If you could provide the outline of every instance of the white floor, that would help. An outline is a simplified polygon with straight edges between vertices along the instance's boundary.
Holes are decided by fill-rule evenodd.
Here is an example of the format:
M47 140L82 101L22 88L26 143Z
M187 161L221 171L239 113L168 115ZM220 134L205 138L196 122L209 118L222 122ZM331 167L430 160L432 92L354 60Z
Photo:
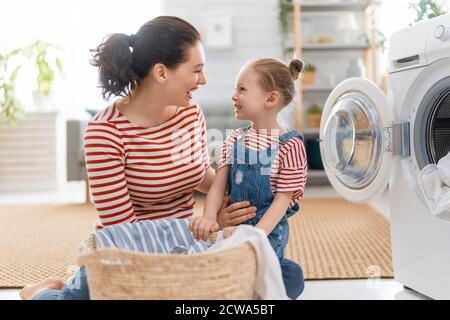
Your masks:
M300 298L304 300L368 300L423 300L429 298L419 293L405 288L398 282L392 279L371 279L369 280L344 280L306 281L305 289ZM0 194L0 204L50 203L80 203L84 202L85 196L84 182L74 182L66 185L58 192L20 193ZM306 197L337 197L336 192L330 187L309 187ZM20 299L17 289L0 289L0 300L16 300Z
M306 281L305 285L305 289L299 300L425 300L429 298L417 292L404 288L401 284L394 280L388 279L380 279L369 283L368 280L337 280L315 281ZM19 289L0 289L0 300L19 300Z

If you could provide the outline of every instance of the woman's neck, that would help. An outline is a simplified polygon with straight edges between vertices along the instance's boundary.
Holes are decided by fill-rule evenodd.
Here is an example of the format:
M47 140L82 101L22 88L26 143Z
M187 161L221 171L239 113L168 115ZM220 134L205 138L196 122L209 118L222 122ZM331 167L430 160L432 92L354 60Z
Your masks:
M157 93L157 88L138 88L131 94L131 98L124 98L119 100L116 104L116 106L123 115L132 123L138 126L148 128L157 126L167 121L176 113L177 107L169 105L161 99L162 95Z

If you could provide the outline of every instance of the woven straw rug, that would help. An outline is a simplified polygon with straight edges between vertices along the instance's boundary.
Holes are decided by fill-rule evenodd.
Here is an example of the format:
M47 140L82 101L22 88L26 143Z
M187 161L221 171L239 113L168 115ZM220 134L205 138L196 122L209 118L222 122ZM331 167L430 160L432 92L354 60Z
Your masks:
M80 241L87 237L97 218L96 212L93 206L81 204L71 205L7 205L0 206L0 287L21 287L26 284L37 282L49 277L57 276L67 279L73 272L78 251L77 247Z
M302 210L290 219L291 233L286 256L302 264L306 280L321 279L338 279L367 278L371 276L392 277L389 222L368 206L351 204L341 199L304 199L302 203ZM97 217L93 205L73 204L75 205L36 205L0 206L0 287L12 288L39 281L51 276L57 276L67 279L73 272L77 255L77 244L89 234ZM197 208L203 208L201 199L197 204Z
M356 205L341 199L306 199L301 202L301 211L289 219L290 234L286 257L300 263L303 269L305 280L338 279L353 279L374 277L387 278L393 278L389 220L367 205Z

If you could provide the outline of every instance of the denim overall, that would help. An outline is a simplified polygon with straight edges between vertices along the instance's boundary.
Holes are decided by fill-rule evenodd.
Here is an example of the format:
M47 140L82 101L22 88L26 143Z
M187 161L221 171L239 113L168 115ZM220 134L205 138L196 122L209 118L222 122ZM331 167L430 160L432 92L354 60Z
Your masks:
M272 165L279 150L279 144L275 144L264 150L255 150L245 147L245 134L250 127L242 129L242 134L233 145L232 152L229 159L228 190L230 197L230 204L241 201L248 201L257 208L256 216L253 218L243 223L255 226L260 220L272 203L274 199L274 195L271 188L270 178ZM297 298L303 290L304 286L303 273L301 267L296 263L284 258L284 252L288 242L289 233L288 218L297 212L299 208L298 203L294 207L289 208L278 224L268 236L268 239L280 261L283 277L288 296L293 299ZM285 142L294 137L299 137L303 140L302 135L297 131L290 131L280 136L279 139L280 144Z

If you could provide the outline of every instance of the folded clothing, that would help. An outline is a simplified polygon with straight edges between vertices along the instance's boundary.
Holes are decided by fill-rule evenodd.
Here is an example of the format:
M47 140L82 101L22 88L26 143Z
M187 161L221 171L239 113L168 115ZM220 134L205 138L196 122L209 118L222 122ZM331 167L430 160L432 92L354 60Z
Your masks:
M189 229L189 219L160 219L156 220L147 220L131 223L120 224L103 228L94 232L95 244L96 248L104 248L113 247L125 250L146 253L198 253L206 251L212 244L208 241L198 240L194 239Z

